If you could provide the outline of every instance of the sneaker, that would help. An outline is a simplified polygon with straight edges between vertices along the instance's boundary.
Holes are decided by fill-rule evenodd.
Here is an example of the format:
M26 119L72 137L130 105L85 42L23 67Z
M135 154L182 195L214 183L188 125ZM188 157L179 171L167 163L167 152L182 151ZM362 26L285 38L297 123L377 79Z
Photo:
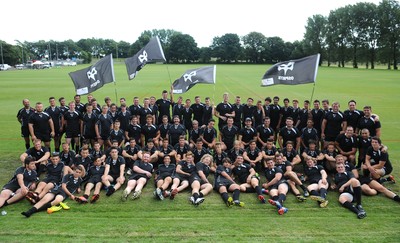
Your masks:
M133 195L132 195L131 199L134 200L139 198L141 194L141 190L137 191L134 191Z
M365 212L365 211L362 206L363 205L358 205L355 207L359 210L358 211L366 213Z
M169 191L164 190L162 195L163 195L164 198L166 198L170 196L171 192Z
M85 197L81 196L79 197L78 197L77 201L82 204L84 204L88 202L88 201Z
M65 210L69 210L71 208L65 203L61 202L59 203L61 207Z
M234 202L233 203L233 198L231 197L230 196L227 200L226 205L229 207L233 206Z
M178 194L178 190L176 188L172 190L170 194L170 198L172 201L177 194Z
M32 196L30 196L34 199L35 199L36 202L40 201L39 194L36 192L32 192Z
M94 203L99 199L100 195L98 194L94 194L91 199L90 202L90 203Z
M396 182L393 175L389 175L387 179L387 181L389 181L393 183L393 184L396 183Z
M261 190L263 194L269 194L269 191L267 189L263 189Z
M281 215L282 215L288 212L288 209L286 207L282 207L278 210L278 214Z
M122 196L121 195L121 200L125 202L126 200L127 202L127 199L129 195L130 194L126 191L128 190L124 190Z
M195 204L197 206L204 202L205 200L206 199L200 197L196 199Z
M304 191L303 193L304 197L309 197L310 195L308 190L307 189L305 190Z
M32 205L36 204L36 200L32 197L30 197L29 193L25 196L26 198Z
M321 202L321 203L325 201L325 199L319 196L313 195L311 195L310 198L315 201Z
M303 202L307 200L306 198L300 195L296 196L296 197L299 202Z
M60 206L53 206L49 208L48 207L47 212L49 214L53 214L51 213L59 211L63 208Z
M244 207L245 205L245 203L243 202L238 201L240 200L236 200L235 202L234 200L234 205L241 207Z
M156 194L160 200L164 200L163 192L162 191L160 188L158 188L155 190Z
M27 195L25 196L27 199L32 205L37 203L39 200L40 202L40 200L37 193L32 191L28 191Z
M362 219L366 217L366 212L364 211L359 211L357 214L357 218L360 219Z
M323 208L327 207L327 206L329 202L328 200L324 199L324 201L320 203L320 207Z
M115 188L113 186L109 186L106 193L106 196L110 196L115 192Z
M195 204L195 200L193 196L192 195L189 199L190 202L194 205Z
M262 195L258 195L258 199L259 199L261 203L265 204L266 202L266 200L264 196Z
M279 201L275 201L271 199L268 200L268 201L271 205L275 206L279 209L282 208L282 207Z

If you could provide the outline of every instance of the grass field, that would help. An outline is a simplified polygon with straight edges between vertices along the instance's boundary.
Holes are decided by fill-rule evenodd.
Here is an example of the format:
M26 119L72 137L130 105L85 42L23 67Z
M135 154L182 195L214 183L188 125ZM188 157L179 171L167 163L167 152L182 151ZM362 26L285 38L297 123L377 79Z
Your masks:
M99 201L94 205L80 205L70 201L71 210L59 212L54 214L38 213L28 219L19 214L31 206L25 201L3 208L9 213L5 216L0 216L0 241L5 242L44 241L155 241L160 242L183 241L227 241L250 242L260 241L297 242L400 242L400 235L398 231L400 223L400 204L379 195L375 197L363 197L363 203L368 215L366 219L361 220L337 203L337 192L329 192L330 205L324 209L319 208L315 202L297 203L293 195L289 195L286 202L289 212L283 216L278 215L272 205L261 205L253 194L241 194L241 200L246 203L245 208L227 208L217 193L212 193L200 207L195 208L188 203L189 192L180 193L174 201L155 201L152 197L153 185L149 182L140 200L123 202L119 200L122 191L117 192L111 198L106 198L103 191ZM394 176L400 179L400 137L398 112L400 84L400 76L398 71L330 68L322 67L318 73L313 99L327 99L340 102L343 110L347 109L347 100L356 99L359 110L365 105L371 105L374 113L379 114L382 125L382 140L389 148L390 158L394 167ZM73 100L74 88L68 73L84 67L83 66L56 69L11 71L0 72L0 153L0 185L6 184L19 164L19 156L24 150L24 144L20 134L19 124L16 119L16 113L22 106L21 102L23 98L29 98L32 105L39 100L47 105L48 96L62 97ZM222 100L222 92L230 92L231 102L236 95L240 95L243 101L252 96L256 100L275 95L302 100L311 98L313 85L260 87L260 79L268 67L264 65L217 65L217 81L215 85L198 85L182 96L189 98L199 95L204 99L207 95L218 103ZM169 89L170 81L180 77L185 70L199 66L193 65L147 65L134 80L128 81L125 66L120 63L115 63L116 85L110 83L93 94L101 102L105 96L110 96L114 102L117 98L125 97L130 105L134 96L142 98L152 95L160 98L162 90ZM400 189L399 184L388 184L387 187L398 193ZM86 103L86 97L82 96L82 102Z

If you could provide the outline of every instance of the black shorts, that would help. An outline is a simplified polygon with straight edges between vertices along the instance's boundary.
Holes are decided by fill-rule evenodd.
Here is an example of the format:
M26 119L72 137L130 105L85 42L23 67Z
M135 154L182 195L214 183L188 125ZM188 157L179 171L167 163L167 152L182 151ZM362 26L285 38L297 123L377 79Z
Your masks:
M329 142L335 142L336 141L336 137L334 136L325 136L325 137L324 141Z
M119 173L118 175L110 174L108 175L111 176L113 178L113 182L111 183L115 183L116 182L118 177L119 177Z
M49 177L45 177L42 181L42 182L49 183L54 183L52 184L56 185L60 183L60 178Z
M95 185L100 182L102 182L102 181L101 177L97 177L97 176L95 177L90 177L87 181L87 183L91 183Z
M228 190L231 185L233 184L235 184L229 181L224 181L220 182L217 182L215 186L215 188L218 192L220 188L224 186Z
M145 175L141 174L135 174L131 175L128 179L129 180L139 180L141 178L145 178L146 180L150 179Z
M21 137L28 137L30 136L29 127L27 126L21 126Z
M194 181L199 181L201 185L202 179L197 175L192 175L191 177L190 175L189 182L190 186Z
M176 174L172 177L173 179L177 178L181 181L187 180L188 182L190 178L187 177L182 175Z
M321 179L314 179L312 180L308 180L307 182L309 185L314 184L318 184Z
M366 184L368 185L372 180L370 177L363 176L359 178L360 183L361 185Z
M282 184L286 184L288 187L289 189L289 186L286 180L284 179L282 180L281 180L276 183L268 188L269 192L270 191L274 189L278 189L278 187Z
M41 133L36 133L35 131L35 135L36 137L44 142L49 142L51 141L51 137L49 132L48 134L46 133L47 134Z
M4 185L2 190L8 189L9 190L13 192L17 191L20 187L19 184L15 183L9 183L5 185Z
M159 180L164 180L168 177L170 177L172 180L172 175L160 175L160 177L159 175L155 181L156 184Z
M55 194L55 196L60 195L64 198L64 199L68 197L64 190L63 190L61 186L58 186L54 188L49 191L51 193Z
M65 138L71 138L80 137L80 132L78 131L71 131L67 130L65 134Z
M96 135L94 134L87 134L83 135L84 137L84 139L89 139L93 140L96 139Z

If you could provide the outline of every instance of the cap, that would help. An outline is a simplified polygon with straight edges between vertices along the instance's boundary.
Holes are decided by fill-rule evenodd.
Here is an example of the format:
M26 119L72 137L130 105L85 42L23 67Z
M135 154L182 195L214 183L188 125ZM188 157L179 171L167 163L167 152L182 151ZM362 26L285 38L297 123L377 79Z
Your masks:
M247 121L251 121L253 120L249 117L248 117L244 120Z

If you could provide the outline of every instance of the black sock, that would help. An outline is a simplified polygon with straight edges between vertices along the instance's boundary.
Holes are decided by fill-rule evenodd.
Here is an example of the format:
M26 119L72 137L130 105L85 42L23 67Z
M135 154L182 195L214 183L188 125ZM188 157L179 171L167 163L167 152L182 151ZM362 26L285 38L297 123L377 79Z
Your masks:
M193 196L195 201L198 199L199 195L198 193L195 193L191 196Z
M359 205L361 204L361 196L362 190L361 192L361 187L357 186L359 187L353 187L354 195L356 204Z
M327 190L325 188L321 188L320 191L320 196L325 199L326 199L327 194Z
M233 192L233 200L235 201L239 200L240 190L239 189L235 189Z
M85 194L82 196L86 199L90 198L89 197L89 195Z
M30 216L38 211L35 207L30 208L28 211L25 212L22 212L21 214L27 217L31 217Z
M37 209L37 211L41 211L48 210L46 209L52 207L51 202L49 202L45 204L41 207Z
M25 146L27 150L30 148L30 144L28 143L26 143Z
M6 199L2 207L9 205L8 203L8 199L7 201Z
M226 203L228 200L229 196L227 192L225 192L221 194L221 196L224 202Z
M255 188L256 192L258 195L262 195L262 191L260 187L257 185Z
M77 151L77 154L80 148L79 144L76 144L75 147L75 151Z
M283 205L283 201L284 202L286 198L286 194L285 196L282 192L280 195L279 193L278 200L281 204L282 205Z
M301 185L299 185L302 189L304 191L308 190L307 189L303 184Z
M55 148L55 152L60 152L60 148L58 147L59 148Z
M395 195L393 198L394 201L400 202L400 198L399 195Z
M202 198L204 197L204 194L201 192L199 192L199 197Z
M342 206L348 209L356 214L358 214L359 211L357 209L353 204L347 201L343 203Z
M381 184L388 181L387 178L382 177L380 178L379 178L378 182Z
M310 193L310 195L319 196L318 192L315 190L311 190Z
M277 201L278 200L278 196L274 196L273 195L272 200Z

